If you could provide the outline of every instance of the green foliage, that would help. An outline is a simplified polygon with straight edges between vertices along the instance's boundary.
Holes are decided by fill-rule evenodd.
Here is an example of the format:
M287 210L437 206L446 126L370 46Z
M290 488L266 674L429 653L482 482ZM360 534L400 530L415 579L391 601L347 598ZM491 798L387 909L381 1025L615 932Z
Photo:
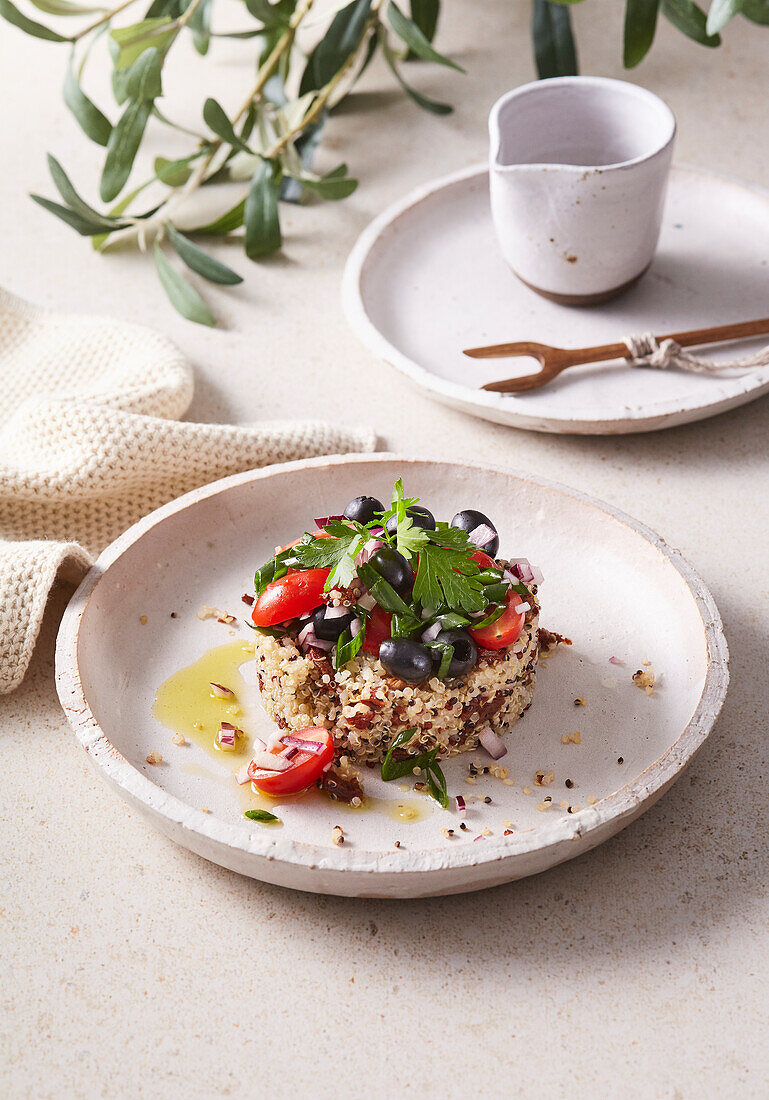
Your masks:
M421 66L403 66L408 61L426 62L464 73L460 65L434 47L441 0L353 0L329 14L308 56L296 42L313 0L245 0L243 29L217 33L213 12L223 0L151 0L146 8L137 0L107 0L104 8L95 0L0 0L0 19L26 34L53 43L67 43L72 52L62 91L65 104L87 138L105 150L99 192L109 209L103 214L81 200L56 160L48 162L62 203L35 194L32 198L101 250L115 238L144 242L165 238L188 268L210 281L232 286L241 277L211 257L187 236L223 236L238 233L247 257L257 261L282 247L280 203L308 200L338 201L349 197L358 185L344 164L322 174L312 168L329 113L349 91L378 52L405 93L421 108L439 117L450 114L452 106L429 97L411 82L421 82ZM156 105L163 94L163 69L172 50L187 36L202 55L219 36L242 43L256 60L256 82L240 110L234 114L210 96L205 102L202 135L175 125ZM659 13L694 42L713 48L721 43L719 32L738 14L758 25L769 25L769 0L711 0L707 12L693 0L626 0L622 50L626 68L638 66L652 45ZM534 55L539 77L567 75L578 71L570 9L585 0L531 0ZM182 235L172 222L181 201L215 180L241 186L222 212ZM152 147L157 149L157 126L168 126L184 132L194 144L187 156L154 156L154 174L130 191L127 185L152 125ZM172 303L186 318L209 325L214 318L195 290L158 248L154 253L159 275ZM83 91L83 71L95 47L108 50L112 62L111 85L116 110L105 111ZM28 5L77 29L65 34L37 21L21 10ZM165 189L151 210L134 214L135 199L146 188ZM113 26L113 16L129 10L129 25ZM408 524L400 532L408 552ZM298 94L289 96L285 87L295 87L299 75Z

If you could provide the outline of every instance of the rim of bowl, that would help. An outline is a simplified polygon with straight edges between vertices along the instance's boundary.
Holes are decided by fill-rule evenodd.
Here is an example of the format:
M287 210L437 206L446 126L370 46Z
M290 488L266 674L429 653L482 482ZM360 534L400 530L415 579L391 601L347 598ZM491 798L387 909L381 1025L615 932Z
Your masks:
M547 168L555 168L572 173L602 173L624 169L650 161L669 149L675 139L677 128L675 115L667 103L654 93L635 83L614 78L590 76L564 76L528 82L503 94L493 105L489 114L490 154L490 169L496 173ZM499 120L502 109L512 100L526 96L546 94L550 88L566 86L611 88L644 101L655 109L668 124L667 135L645 153L629 159L599 164L580 165L546 161L517 164L503 164L498 161L500 142L500 125Z
M297 865L309 869L363 873L427 874L498 862L592 834L609 822L629 815L643 803L653 801L673 782L708 737L724 703L729 681L729 653L721 619L712 594L690 562L649 527L608 503L550 479L489 464L447 461L383 452L372 454L321 456L237 473L191 491L144 516L104 549L72 597L64 613L56 643L56 685L60 701L76 737L106 779L131 802L216 844L245 853L248 857ZM577 814L507 838L489 838L488 843L452 849L420 849L414 852L381 852L335 849L288 839L273 839L253 834L246 827L218 820L167 792L125 759L101 728L86 699L78 663L80 631L88 603L109 567L155 526L188 507L240 485L310 468L333 467L362 463L432 464L501 474L549 488L604 512L648 541L679 575L696 605L704 635L706 668L702 691L691 717L674 741L645 770L602 800Z

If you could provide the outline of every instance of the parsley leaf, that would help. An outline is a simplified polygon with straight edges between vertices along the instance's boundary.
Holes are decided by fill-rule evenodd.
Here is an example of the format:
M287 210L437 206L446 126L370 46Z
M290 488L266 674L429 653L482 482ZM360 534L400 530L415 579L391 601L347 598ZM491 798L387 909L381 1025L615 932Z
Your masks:
M369 537L369 531L361 525L350 526L335 520L324 528L332 537L320 539L313 539L310 543L297 545L294 549L294 555L301 569L324 568L328 567L332 570L325 584L325 590L329 591L335 587L348 587L352 582L356 574L355 557Z
M393 751L406 745L412 740L416 732L416 728L409 728L398 734L392 743L382 763L381 774L383 780L387 781L413 774L415 767L426 774L429 793L444 809L448 808L447 786L444 774L437 760L438 748L396 761L392 759Z
M280 822L281 819L268 811L260 809L246 810L243 815L248 819L263 823L271 823Z
M443 607L464 612L475 612L485 610L488 602L483 593L483 585L478 579L479 568L467 551L466 532L461 532L465 537L465 544L461 546L453 538L451 546L443 545L433 540L438 539L444 540L444 530L427 532L428 541L422 549L419 558L419 569L414 583L413 596L422 606L437 610Z
M362 647L365 635L365 625L363 625L355 637L352 637L349 628L342 633L337 641L334 665L337 670L342 667L356 656Z

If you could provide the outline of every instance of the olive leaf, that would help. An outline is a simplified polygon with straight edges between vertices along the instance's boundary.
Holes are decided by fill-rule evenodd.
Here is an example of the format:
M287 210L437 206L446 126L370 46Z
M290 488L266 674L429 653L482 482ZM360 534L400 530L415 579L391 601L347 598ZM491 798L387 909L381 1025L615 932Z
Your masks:
M429 43L432 42L435 36L440 10L440 0L411 0L410 7L412 19ZM415 56L410 53L407 59L411 59Z
M247 256L252 259L274 252L282 246L282 239L278 208L278 188L276 184L273 163L264 159L255 173L245 201L244 220L246 230L245 247Z
M451 68L459 72L466 72L463 68L444 55L435 50L416 23L401 12L394 0L390 0L387 9L387 18L392 28L409 48L412 53L425 60L431 61Z
M210 129L219 137L229 145L236 149L247 152L252 152L244 141L237 135L232 124L220 104L210 96L205 102L203 110L203 118Z
M184 158L172 161L160 156L155 158L153 167L157 178L162 182L171 187L182 186L190 177L192 170L190 162L192 158Z
M171 264L165 256L157 240L153 247L157 272L161 283L171 303L178 312L187 319L203 325L214 326L216 322L208 307L199 294Z
M736 15L740 12L744 5L744 0L712 0L707 16L706 31L708 35L715 35Z
M49 153L47 160L50 173L54 184L65 204L76 213L96 224L100 223L102 229L117 229L114 220L100 214L81 199L59 162Z
M769 25L769 0L745 0L743 5L741 14L749 20L759 25Z
M59 42L72 41L66 37L36 21L30 19L19 11L10 0L0 0L0 14L5 20L28 34L41 39L53 42Z
M113 129L108 142L106 159L100 183L100 194L103 201L108 202L114 200L127 182L152 109L152 101L132 101L128 105L117 124Z
M246 200L244 198L229 210L213 221L202 226L196 227L191 232L210 235L225 235L232 232L242 226L244 222Z
M74 58L71 58L66 71L63 87L63 100L79 124L84 133L94 142L102 146L107 146L112 129L112 125L109 120L96 105L85 95L80 86L74 67Z
M250 14L260 21L264 27L277 27L281 29L287 25L296 7L296 0L279 0L275 3L271 3L267 0L246 0L246 7Z
M576 49L572 33L570 13L567 6L555 3L550 0L534 0L532 23L532 33L537 71L540 79L559 76L574 75L578 72Z
M98 6L88 6L75 3L70 0L29 0L34 6L45 13L60 16L72 16L102 12L106 9Z
M719 46L721 42L720 35L709 35L706 28L707 18L705 12L692 0L662 0L662 11L667 20L688 37L700 44L711 48Z
M302 95L310 91L321 89L336 75L360 44L370 16L371 0L354 0L335 15L325 35L310 54L300 83L299 94Z
M104 232L105 226L103 220L90 219L71 209L33 193L29 196L39 205L65 222L79 234L83 236L94 236ZM110 231L122 227L116 224L110 226Z
M383 54L388 65L402 87L409 97L423 109L438 115L446 115L452 113L453 108L448 104L432 100L409 85L402 76L398 68L394 53L385 40L382 44Z
M347 164L342 164L336 169L317 179L312 179L302 176L301 183L304 188L324 199L335 201L345 198L354 192L358 185L358 180L347 176Z
M208 280L221 285L235 285L243 282L242 277L225 265L216 260L199 248L169 223L165 223L169 241L178 255L189 268Z
M623 63L626 68L633 68L645 57L652 45L655 33L660 4L660 0L627 0L625 12L623 51Z
M110 37L116 47L115 69L129 68L146 49L154 47L162 51L176 34L178 30L172 24L171 18L167 15L153 18L147 18L138 23L122 28L114 29L110 32Z

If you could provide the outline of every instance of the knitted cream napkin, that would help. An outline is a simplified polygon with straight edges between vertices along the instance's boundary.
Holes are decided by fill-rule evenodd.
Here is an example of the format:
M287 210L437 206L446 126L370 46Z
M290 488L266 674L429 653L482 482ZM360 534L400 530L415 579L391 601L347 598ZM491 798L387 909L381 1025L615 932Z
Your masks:
M96 317L68 316L32 306L0 289L0 638L0 692L11 692L22 680L32 654L50 589L58 575L77 582L88 568L94 554L135 521L163 503L199 485L245 469L327 453L374 450L375 434L367 429L345 429L321 422L266 421L246 427L179 422L193 396L193 374L178 350L162 336L139 326Z

